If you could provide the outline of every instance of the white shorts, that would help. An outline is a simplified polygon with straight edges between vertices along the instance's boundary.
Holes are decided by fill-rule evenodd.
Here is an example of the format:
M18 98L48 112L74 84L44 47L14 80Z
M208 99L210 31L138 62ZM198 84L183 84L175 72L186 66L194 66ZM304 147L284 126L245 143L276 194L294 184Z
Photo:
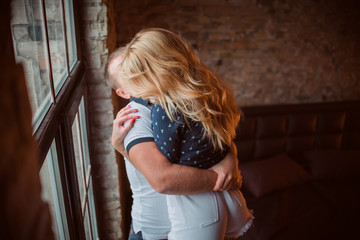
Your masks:
M169 218L171 223L171 230L168 237L169 240L197 239L200 240L217 240L227 238L235 238L241 236L251 226L253 218L252 212L247 208L245 200L239 189L234 191L212 192L190 195L166 195L169 214Z

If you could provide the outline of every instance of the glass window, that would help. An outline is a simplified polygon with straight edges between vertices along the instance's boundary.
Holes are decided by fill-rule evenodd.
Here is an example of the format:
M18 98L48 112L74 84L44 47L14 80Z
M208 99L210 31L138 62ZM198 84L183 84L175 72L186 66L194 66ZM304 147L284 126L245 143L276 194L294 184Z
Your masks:
M58 94L78 59L77 56L76 35L75 31L73 1L71 0L48 0L44 1L40 0L13 0L12 5L13 17L11 21L12 36L13 40L15 54L17 62L23 64L25 72L30 100L33 113L34 132L44 117L52 102L56 100L56 95Z
M65 7L66 27L67 38L68 50L68 59L70 71L72 69L75 64L77 60L76 38L75 28L74 24L72 24L74 21L74 17L73 2L74 1L70 0L69 1L65 1Z
M84 156L85 165L85 169L89 168L90 166L90 160L89 151L88 138L86 128L87 130L86 122L85 107L84 102L84 98L82 98L80 102L79 109L79 113L80 127L82 136L81 141L82 139L82 144Z
M42 186L42 199L48 203L50 208L50 212L52 217L52 228L54 233L55 239L62 240L69 239L69 234L65 211L64 200L60 176L57 156L56 151L55 141L53 141L52 145L42 166L40 172L40 178Z
M75 154L78 178L82 206L82 210L84 221L85 232L87 236L91 236L91 239L97 239L98 235L96 218L95 205L95 201L93 191L91 171L90 157L88 143L87 139L86 122L85 107L84 98L82 98L79 105L78 111L76 114L72 127L73 140L74 144Z
M89 204L91 220L92 230L94 238L95 239L99 238L98 237L97 223L96 216L95 204L94 197L92 181L92 179L90 179L89 188Z
M11 27L16 61L23 64L26 79L30 102L32 108L34 129L36 129L49 108L52 101L50 92L51 92L49 65L44 19L42 13L42 5L41 0L24 0L13 0L12 5L13 15Z
M83 160L83 156L81 142L80 130L79 125L78 114L76 114L75 119L72 126L72 132L74 148L75 160L76 164L76 168L78 183L81 199L81 203L83 204L84 202L84 198L86 190L85 179L85 174Z
M77 35L75 21L77 17L74 13L73 0L12 0L12 9L11 32L16 60L24 66L26 80L33 116L34 135L38 142L39 150L43 163L40 172L42 187L42 199L49 203L52 220L52 228L56 239L60 240L82 235L80 239L98 239L98 233L93 188L86 119L83 77L86 69L78 57ZM79 194L73 191L73 186L78 186ZM77 93L73 98L67 97L73 92ZM72 84L63 84L67 81L77 81ZM73 220L81 218L83 222L79 223ZM73 74L73 78L68 77ZM79 67L75 68L76 63Z
M84 226L86 239L93 239L92 234L90 223L88 208L89 207L86 207L86 210L84 220ZM85 205L87 206L87 204Z
M67 60L65 40L64 26L62 6L61 0L47 0L45 5L48 36L50 50L52 69L53 76L56 95L58 93L67 76Z

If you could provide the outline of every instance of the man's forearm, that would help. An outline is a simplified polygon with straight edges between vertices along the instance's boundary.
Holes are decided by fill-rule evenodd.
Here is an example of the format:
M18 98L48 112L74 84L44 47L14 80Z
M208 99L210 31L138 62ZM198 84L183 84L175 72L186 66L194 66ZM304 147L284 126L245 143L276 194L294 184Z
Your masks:
M217 175L214 171L195 168L176 164L172 164L167 170L164 174L164 181L167 183L162 185L163 189L158 190L161 193L182 195L192 194L210 191L214 188L217 179Z
M177 194L179 195L192 194L210 191L214 188L217 179L217 175L214 171L195 168L171 163L161 153L154 142L146 142L137 144L131 148L129 153L130 159L129 159L136 168L143 174L150 184L157 192L169 194Z

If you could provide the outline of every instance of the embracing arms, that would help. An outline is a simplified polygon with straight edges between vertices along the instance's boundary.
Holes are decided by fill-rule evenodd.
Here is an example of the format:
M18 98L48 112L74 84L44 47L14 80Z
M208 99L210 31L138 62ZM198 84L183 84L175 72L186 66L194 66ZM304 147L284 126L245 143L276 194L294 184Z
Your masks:
M192 194L214 190L215 191L228 189L230 186L232 189L240 187L241 177L237 168L236 149L234 146L232 152L227 155L223 161L211 168L211 170L204 170L171 163L158 149L154 141L141 142L131 147L128 155L125 150L123 141L128 131L133 127L136 117L128 115L127 114L136 112L136 110L127 107L119 111L113 123L113 128L112 143L116 150L124 156L143 174L150 184L157 192L171 194ZM128 120L128 124L123 124Z

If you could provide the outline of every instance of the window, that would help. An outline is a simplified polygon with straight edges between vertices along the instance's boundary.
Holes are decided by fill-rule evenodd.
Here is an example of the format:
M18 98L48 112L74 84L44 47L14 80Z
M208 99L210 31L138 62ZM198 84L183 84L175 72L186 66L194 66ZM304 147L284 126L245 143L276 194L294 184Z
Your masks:
M77 60L77 50L76 45L74 20L72 0L60 1L62 0L13 0L13 16L12 24L13 38L16 60L24 65L32 109L34 116L33 122L35 131L38 126L59 92L69 74L74 67Z
M41 0L37 0L33 1L29 0L14 0L12 3L13 13L12 26L12 32L16 61L23 64L26 77L30 101L33 113L33 123L35 130L36 129L53 101L53 97L51 94L51 83L49 70L50 68L49 63L48 42L45 41L46 37L45 19L42 13L42 9Z
M66 216L65 206L63 193L61 185L61 181L59 168L57 156L55 140L53 142L45 160L40 171L40 177L42 185L42 199L48 203L50 208L51 215L53 216L52 223L52 229L54 233L56 239L69 239L69 231Z
M12 36L14 47L14 52L17 62L23 64L33 116L33 132L38 143L41 160L40 178L42 183L42 197L49 205L53 224L52 228L56 239L98 239L95 193L92 181L92 173L88 137L88 128L86 110L86 89L83 76L85 71L78 49L78 40L76 28L77 19L74 13L76 6L72 0L12 0L13 17L11 23Z
M80 190L81 206L82 217L84 218L84 226L86 235L86 239L94 239L93 236L97 236L96 220L95 215L95 211L94 198L92 190L91 165L89 159L89 152L87 138L85 112L84 100L82 97L79 108L75 116L75 119L72 125L72 132L75 155L75 159L78 181L78 186Z

